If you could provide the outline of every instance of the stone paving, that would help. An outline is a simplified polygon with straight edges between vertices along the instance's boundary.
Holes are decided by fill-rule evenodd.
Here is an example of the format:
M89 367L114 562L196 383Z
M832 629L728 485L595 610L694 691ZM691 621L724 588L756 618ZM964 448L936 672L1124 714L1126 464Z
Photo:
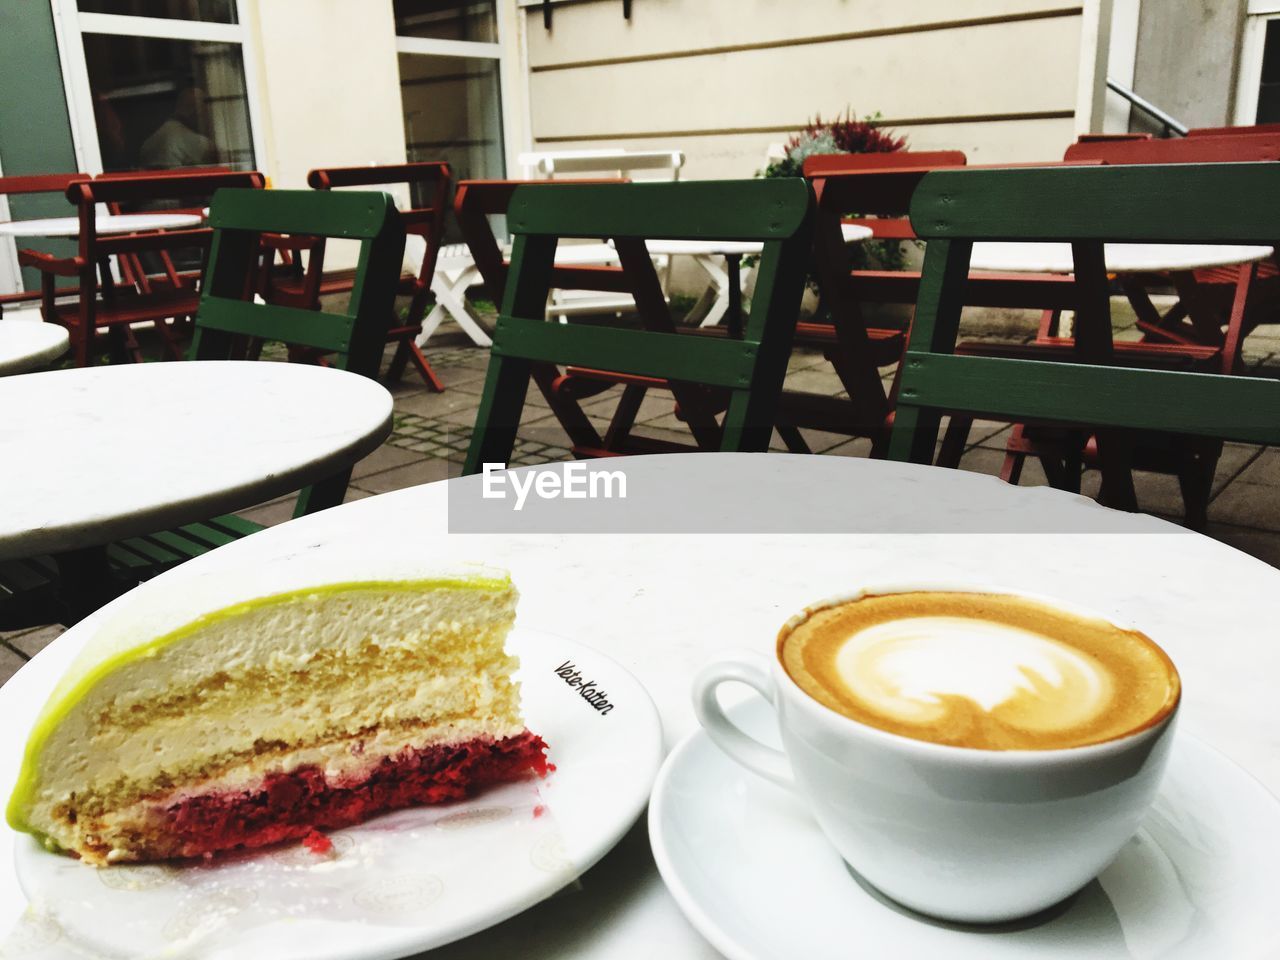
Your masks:
M396 384L388 384L396 399L393 434L384 445L356 466L347 498L351 500L459 475L483 387L488 354L448 327L431 340L426 353L447 387L445 393L432 394L411 370ZM1271 564L1280 566L1280 450L1228 443L1218 467L1206 534ZM537 390L530 389L513 462L518 465L569 459L567 440ZM974 426L960 467L991 474L999 472L1010 427L1002 423L978 421ZM797 351L790 361L786 387L844 396L834 373L819 352ZM1141 509L1180 523L1182 506L1175 477L1138 472L1136 482ZM62 631L60 627L45 627L13 634L0 634L0 683ZM673 415L671 397L655 392L645 400L637 420L639 433L688 443L689 436L683 424ZM1245 355L1249 368L1265 375L1280 376L1280 328L1268 327L1248 338ZM806 429L803 433L815 455L868 456L870 442ZM292 515L292 497L244 511L243 516L265 524L281 523ZM602 430L619 397L617 388L583 403L585 411ZM1137 333L1117 302L1116 338L1136 339ZM1038 463L1029 460L1021 478L1024 485L1043 485L1046 481ZM1085 474L1084 493L1096 494L1098 482L1096 471ZM1010 330L989 324L976 332L1007 336ZM775 449L785 449L775 436Z

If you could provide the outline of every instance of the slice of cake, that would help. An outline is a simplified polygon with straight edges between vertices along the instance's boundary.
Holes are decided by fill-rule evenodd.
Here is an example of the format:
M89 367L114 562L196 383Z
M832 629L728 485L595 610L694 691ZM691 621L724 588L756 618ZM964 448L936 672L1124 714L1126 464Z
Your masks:
M268 596L221 609L171 631L126 642L92 639L49 699L34 727L8 814L9 824L94 864L192 857L308 836L315 829L349 826L385 810L462 798L482 786L546 772L545 743L523 726L513 671L518 663L503 647L515 614L516 591L507 578L487 575L423 580L340 583Z

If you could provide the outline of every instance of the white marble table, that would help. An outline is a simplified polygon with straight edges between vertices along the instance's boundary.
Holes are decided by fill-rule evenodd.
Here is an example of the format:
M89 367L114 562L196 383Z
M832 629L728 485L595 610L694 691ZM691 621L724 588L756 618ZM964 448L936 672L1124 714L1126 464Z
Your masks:
M1267 246L1182 244L1108 243L1103 245L1107 271L1114 273L1174 272L1232 265L1260 260L1272 255L1274 248ZM1074 273L1074 267L1070 243L978 242L973 245L970 266L972 270L1008 272Z
M0 318L0 377L29 372L47 366L65 353L69 344L69 335L67 329L59 325L36 320Z
M196 226L202 223L202 216L192 213L100 214L95 217L95 230L100 235L175 229ZM0 222L0 235L18 238L43 237L74 237L80 234L80 222L77 216L60 217Z
M1280 729L1274 718L1274 681L1280 674L1280 644L1274 643L1274 598L1280 591L1280 572L1231 548L1153 518L1110 512L1083 498L1050 489L1013 487L983 475L912 465L836 457L698 454L607 461L628 475L628 500L526 502L519 534L450 534L449 513L480 478L432 484L358 501L265 531L189 562L124 596L58 638L0 691L0 718L10 734L0 745L0 797L14 783L24 734L40 701L85 639L125 603L171 613L230 578L262 575L258 588L418 571L437 561L477 561L509 568L520 591L519 625L579 639L617 658L647 686L661 712L668 747L696 728L688 690L695 669L726 648L770 651L780 623L807 603L863 584L982 578L992 585L1068 598L1143 627L1167 649L1180 669L1186 690L1180 730L1202 738L1249 769L1272 791L1280 791ZM619 960L713 958L718 955L687 923L659 879L641 825L574 888L493 929L431 954L430 960L503 957ZM12 868L13 833L0 826L0 932L23 909ZM609 523L653 533L538 533L572 521L576 528ZM689 530L746 529L744 533L664 533L682 527ZM862 533L787 532L844 529Z
M325 367L268 362L194 361L69 369L0 379L0 443L5 465L0 471L0 559L74 550L169 528L258 504L329 476L375 450L391 431L392 399L384 387L367 378Z

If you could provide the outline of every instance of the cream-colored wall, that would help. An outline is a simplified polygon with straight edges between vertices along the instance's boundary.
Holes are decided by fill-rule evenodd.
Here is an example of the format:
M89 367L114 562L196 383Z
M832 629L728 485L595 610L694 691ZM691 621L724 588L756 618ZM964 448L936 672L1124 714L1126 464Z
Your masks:
M1081 118L1081 62L1092 65L1087 14L1108 0L964 0L667 0L636 0L628 23L617 0L582 0L553 5L553 30L543 28L540 5L525 7L525 27L529 66L531 136L537 149L562 149L609 146L683 148L689 158L685 174L690 178L748 176L763 165L765 151L819 113L828 118L849 108L861 115L878 113L917 149L960 148L977 164L1056 159L1090 118Z
M277 187L305 188L306 173L313 167L405 162L406 154L391 0L258 0L249 6L256 42L260 104L267 157L261 165Z

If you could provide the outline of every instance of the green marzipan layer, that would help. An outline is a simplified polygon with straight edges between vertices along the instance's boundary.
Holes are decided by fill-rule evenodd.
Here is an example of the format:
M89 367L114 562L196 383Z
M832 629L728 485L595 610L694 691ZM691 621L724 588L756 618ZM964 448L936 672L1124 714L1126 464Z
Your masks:
M248 600L204 615L166 634L109 658L98 664L62 695L47 702L37 719L28 740L21 769L6 811L7 822L13 829L33 834L49 849L58 849L52 840L25 821L36 789L36 767L45 743L54 729L94 686L110 674L131 663L149 657L215 622L263 607L317 594L357 591L369 592L384 591L416 592L425 589L447 589L501 591L511 588L510 578L478 577L438 578L397 581L357 581L320 585Z

